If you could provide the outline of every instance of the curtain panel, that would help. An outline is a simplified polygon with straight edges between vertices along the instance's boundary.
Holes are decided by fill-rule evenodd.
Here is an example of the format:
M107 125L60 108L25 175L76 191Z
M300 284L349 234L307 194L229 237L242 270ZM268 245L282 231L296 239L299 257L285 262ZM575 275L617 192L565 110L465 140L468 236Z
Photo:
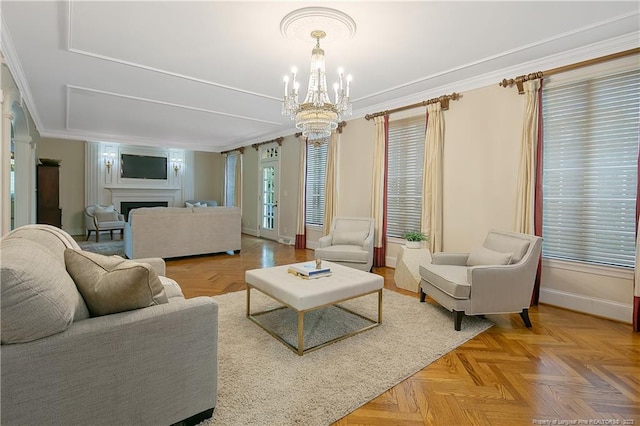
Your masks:
M338 142L340 138L339 133L335 131L331 134L327 151L325 182L325 201L323 223L323 235L328 235L330 232L332 221L336 214L337 210L337 164Z
M242 190L243 186L242 175L242 168L243 154L239 152L235 155L237 155L234 174L235 172L234 195L234 206L239 207L242 213Z
M423 172L423 202L421 224L422 230L429 238L429 246L432 253L442 252L443 202L443 164L444 142L444 120L441 103L427 104L427 126L425 140L425 150Z
M636 255L633 286L634 284L633 311L632 318L633 330L636 332L640 332L640 270L638 267L638 260L640 257L640 240L638 237L639 233L640 221L640 151L638 157L638 175L636 195Z
M540 79L540 86L537 92L538 102L538 116L535 161L534 216L534 235L542 237L543 203L543 189L542 185L543 169L543 125L542 102L542 93L543 79ZM539 259L532 297L531 301L531 305L538 305L540 292L542 268L542 252Z
M386 184L387 178L386 173L387 155L388 133L388 114L383 117L378 117L374 118L375 130L373 176L372 207L371 209L374 220L374 252L373 267L385 266L386 212Z
M299 136L300 145L299 168L298 202L296 215L297 219L295 246L296 249L306 249L306 226L305 222L306 218L306 213L305 209L306 203L306 146L307 141L305 137Z
M516 232L528 234L534 234L534 220L535 188L536 176L535 178L536 162L535 160L538 135L539 99L538 92L540 85L540 80L535 79L524 82L525 98L525 105L523 115L523 122L521 142L521 153L517 184L516 217Z

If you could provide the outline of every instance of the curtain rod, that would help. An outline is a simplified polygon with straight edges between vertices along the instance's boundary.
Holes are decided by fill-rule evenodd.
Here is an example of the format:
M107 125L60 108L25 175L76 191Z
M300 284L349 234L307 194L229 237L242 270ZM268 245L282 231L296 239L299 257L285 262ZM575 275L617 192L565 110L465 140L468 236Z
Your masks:
M244 150L244 147L239 147L234 149L220 152L221 155L224 155L235 151L239 151L240 154L243 154Z
M523 82L548 76L592 65L640 53L640 48L635 48L607 55L567 65L555 68L545 71L541 71L519 76L509 79L504 79L498 84L503 87L509 87L516 83L519 94L524 94Z
M376 117L383 116L394 113L411 109L419 107L423 107L434 103L441 102L442 110L448 110L449 106L449 100L458 100L461 95L455 92L450 95L444 95L414 104L383 111L375 113L365 115L365 120L370 120Z

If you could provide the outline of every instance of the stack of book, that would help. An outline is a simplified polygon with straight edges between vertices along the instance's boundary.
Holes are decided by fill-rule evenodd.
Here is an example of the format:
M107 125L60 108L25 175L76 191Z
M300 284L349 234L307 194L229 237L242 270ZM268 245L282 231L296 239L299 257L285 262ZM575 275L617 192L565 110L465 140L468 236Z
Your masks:
M290 265L288 269L288 272L302 278L307 279L314 279L329 276L331 275L331 270L327 267L323 267L317 268L315 262L308 262L306 263L302 263Z

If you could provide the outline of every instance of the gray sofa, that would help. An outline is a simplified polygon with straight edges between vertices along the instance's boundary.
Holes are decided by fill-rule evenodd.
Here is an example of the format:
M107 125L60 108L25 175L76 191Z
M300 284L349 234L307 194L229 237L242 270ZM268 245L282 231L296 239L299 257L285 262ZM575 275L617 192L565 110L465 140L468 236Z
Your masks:
M184 420L193 423L211 416L217 397L217 337L218 305L209 297L185 298L176 282L165 277L164 261L160 259L145 259L133 262L114 257L101 256L109 262L120 262L146 271L162 294L161 304L100 316L90 316L91 303L70 266L70 255L85 257L99 256L81 251L74 239L60 229L46 225L28 225L12 231L1 239L1 270L1 397L0 424L5 425L56 425L172 424Z
M191 208L169 207L151 207L131 210L124 231L125 254L129 258L140 258L153 257L170 258L241 250L241 216L240 209L235 207L197 207Z

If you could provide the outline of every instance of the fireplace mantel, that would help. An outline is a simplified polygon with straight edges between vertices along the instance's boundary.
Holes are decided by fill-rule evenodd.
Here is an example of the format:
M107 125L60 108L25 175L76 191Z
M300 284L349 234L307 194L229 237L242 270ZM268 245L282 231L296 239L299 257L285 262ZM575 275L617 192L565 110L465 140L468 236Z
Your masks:
M107 186L104 188L111 192L111 203L121 212L121 202L159 202L157 201L167 202L169 207L176 206L180 206L180 188L170 187L159 188L147 187L133 187L111 186Z

